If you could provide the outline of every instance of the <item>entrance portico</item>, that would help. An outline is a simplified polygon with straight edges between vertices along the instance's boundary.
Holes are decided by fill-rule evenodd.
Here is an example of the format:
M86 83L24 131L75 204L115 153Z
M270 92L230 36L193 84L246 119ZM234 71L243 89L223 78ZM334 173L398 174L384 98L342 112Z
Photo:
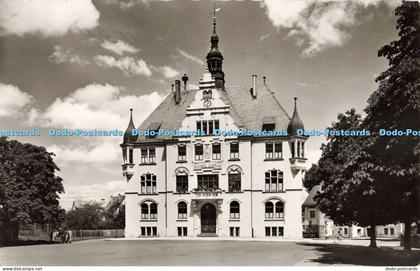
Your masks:
M194 216L194 236L202 236L215 237L220 236L220 232L222 228L220 224L221 222L221 213L222 215L221 206L222 200L211 200L193 200L192 209Z

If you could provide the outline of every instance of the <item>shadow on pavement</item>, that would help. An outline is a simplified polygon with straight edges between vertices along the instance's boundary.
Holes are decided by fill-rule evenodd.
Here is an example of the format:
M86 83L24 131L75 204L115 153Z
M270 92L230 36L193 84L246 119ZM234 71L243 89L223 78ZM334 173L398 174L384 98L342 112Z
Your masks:
M326 264L362 265L367 266L412 266L420 264L420 251L413 251L409 253L404 251L391 248L372 248L363 246L328 244L317 244L301 243L300 245L311 247L315 250L321 252L321 256L316 259L307 259L311 262Z
M58 242L53 242L42 240L19 240L17 241L0 243L0 247L4 247L21 246L39 245L54 244L58 244Z

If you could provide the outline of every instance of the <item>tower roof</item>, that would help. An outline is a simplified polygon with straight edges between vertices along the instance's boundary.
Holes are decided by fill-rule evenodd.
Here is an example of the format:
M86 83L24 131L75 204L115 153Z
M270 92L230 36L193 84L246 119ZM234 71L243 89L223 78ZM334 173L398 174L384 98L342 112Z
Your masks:
M299 129L304 129L304 126L302 121L298 113L297 108L297 99L295 96L294 101L294 110L293 115L288 125L287 130L288 134L291 135L296 135L296 130Z
M124 134L123 141L123 143L132 143L136 142L137 138L137 136L133 136L132 133L132 129L135 129L135 126L133 121L132 114L133 109L131 107L130 112L130 120L127 128Z

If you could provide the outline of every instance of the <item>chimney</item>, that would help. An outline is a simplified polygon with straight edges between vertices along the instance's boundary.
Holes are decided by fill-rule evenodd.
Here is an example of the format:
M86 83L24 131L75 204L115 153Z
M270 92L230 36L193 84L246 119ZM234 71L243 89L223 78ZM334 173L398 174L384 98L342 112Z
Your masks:
M252 86L251 91L250 91L253 98L256 98L257 96L257 87L256 85L257 75L252 75Z
M175 103L178 104L180 103L181 97L180 80L175 80L175 91L174 95Z
M187 88L187 82L189 78L188 77L185 73L182 78L182 80L184 83L184 90L188 89Z

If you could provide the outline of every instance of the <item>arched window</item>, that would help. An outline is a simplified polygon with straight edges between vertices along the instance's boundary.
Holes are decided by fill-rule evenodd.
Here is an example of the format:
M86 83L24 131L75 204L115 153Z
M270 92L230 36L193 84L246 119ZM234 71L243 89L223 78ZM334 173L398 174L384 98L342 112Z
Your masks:
M239 219L240 217L240 204L236 201L232 201L230 204L230 218L233 219Z
M187 203L183 202L179 202L178 205L178 218L181 219L187 219Z
M283 189L283 172L279 170L273 169L274 170L270 170L265 173L265 190L268 191L282 191Z
M268 218L273 218L274 216L274 206L272 202L266 202L265 205L265 217Z
M156 194L156 183L157 185L156 179L156 175L148 173L141 176L141 193L144 194Z
M279 201L277 203L276 201L275 208L275 218L284 218L284 206L283 202Z
M143 203L142 205L141 203L141 219L148 219L149 217L149 207L147 203Z
M151 203L150 206L150 219L157 219L157 211L158 213L157 204L155 203Z
M241 174L235 174L229 173L228 176L228 191L231 192L237 192L241 191Z

